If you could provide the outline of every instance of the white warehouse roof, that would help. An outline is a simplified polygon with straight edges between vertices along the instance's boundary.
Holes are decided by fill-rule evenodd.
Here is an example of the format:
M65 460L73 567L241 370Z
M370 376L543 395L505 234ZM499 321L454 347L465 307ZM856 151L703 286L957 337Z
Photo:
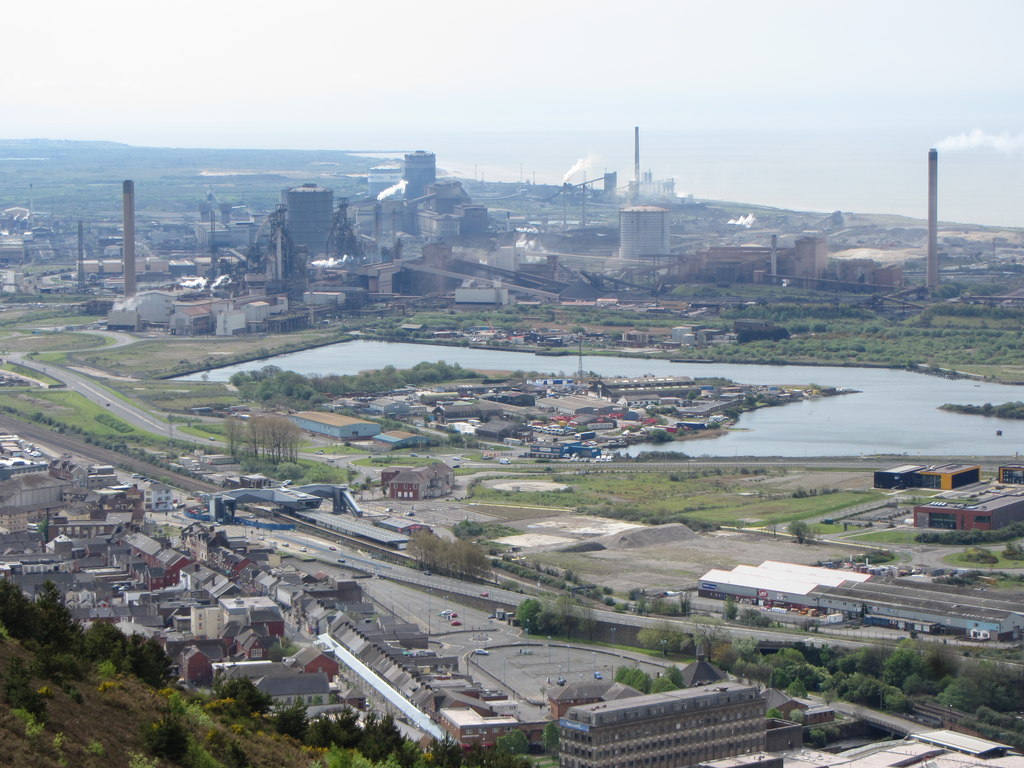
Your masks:
M713 569L700 578L702 583L707 582L754 589L805 595L819 586L838 586L848 581L859 582L866 581L871 576L850 571L798 565L773 561L766 561L759 566L740 565L729 571Z

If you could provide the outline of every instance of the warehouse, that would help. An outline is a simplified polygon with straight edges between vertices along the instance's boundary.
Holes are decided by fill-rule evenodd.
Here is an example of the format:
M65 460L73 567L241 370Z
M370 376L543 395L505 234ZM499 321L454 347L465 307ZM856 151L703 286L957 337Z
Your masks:
M822 584L832 586L850 582L861 582L871 579L869 575L843 570L823 568L771 561L766 561L759 566L740 565L729 571L714 569L706 573L699 581L698 592L700 596L724 600L730 596L742 603L756 605L766 608L808 608L814 606L813 590Z
M288 418L299 427L304 430L342 440L351 439L369 438L382 432L380 426L376 423L338 414L306 411L290 415Z
M929 466L908 464L874 472L874 487L881 489L923 488L939 490L954 490L980 481L980 465L952 464Z
M993 637L1002 640L1019 640L1024 626L1024 609L1019 600L993 597L987 592L920 581L901 580L883 581L873 580L869 583L851 583L817 588L813 593L818 609L826 613L840 612L849 618L857 618L868 624L901 630L969 636L979 638Z
M1024 496L1007 494L990 496L965 503L950 501L935 501L914 507L914 527L949 530L995 530L1017 522L1024 522Z

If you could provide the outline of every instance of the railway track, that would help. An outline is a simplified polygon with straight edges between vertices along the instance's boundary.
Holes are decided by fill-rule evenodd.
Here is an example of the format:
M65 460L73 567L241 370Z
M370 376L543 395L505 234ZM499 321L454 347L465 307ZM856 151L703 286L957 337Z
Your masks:
M184 490L199 493L215 493L224 489L210 483L175 473L171 470L115 451L91 444L72 436L51 430L36 424L16 419L5 414L0 414L0 431L17 434L23 438L35 443L44 445L58 451L78 455L96 462L115 466L150 476L163 476L171 480L173 485Z

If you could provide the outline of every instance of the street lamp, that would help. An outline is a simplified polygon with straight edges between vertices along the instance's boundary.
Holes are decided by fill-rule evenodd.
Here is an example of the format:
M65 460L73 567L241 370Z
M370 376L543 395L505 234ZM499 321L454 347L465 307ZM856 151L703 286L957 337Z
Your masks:
M550 666L552 660L551 657L551 636L547 636L548 653L549 659L549 664Z

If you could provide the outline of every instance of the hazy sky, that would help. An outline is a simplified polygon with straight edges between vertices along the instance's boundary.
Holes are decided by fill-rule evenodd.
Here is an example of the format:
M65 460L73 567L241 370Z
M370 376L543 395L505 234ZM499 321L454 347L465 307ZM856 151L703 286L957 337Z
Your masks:
M346 2L317 0L285 2L37 0L8 9L0 58L5 76L0 138L102 139L162 146L368 148L377 130L396 134L452 130L608 130L639 124L648 129L767 128L841 128L934 127L936 137L973 129L1017 135L1024 131L1024 67L1020 59L1024 4L1019 0L901 0L793 1L571 0Z

